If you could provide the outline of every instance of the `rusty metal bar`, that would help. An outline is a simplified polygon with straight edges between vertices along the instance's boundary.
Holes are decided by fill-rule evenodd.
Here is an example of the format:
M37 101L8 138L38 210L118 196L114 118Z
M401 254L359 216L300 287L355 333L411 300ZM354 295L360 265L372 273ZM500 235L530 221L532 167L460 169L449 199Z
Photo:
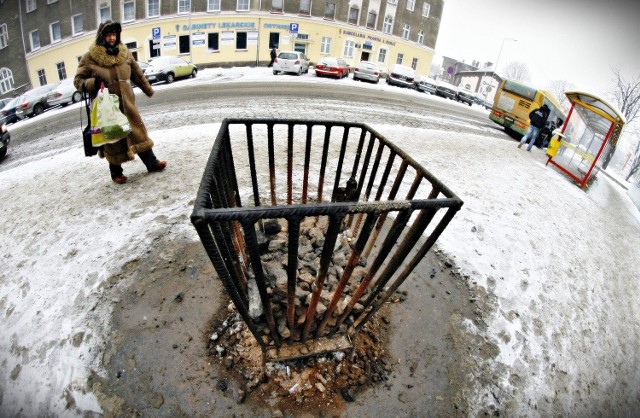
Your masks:
M340 175L342 172L342 168L346 151L347 142L349 133L349 130L346 126L343 131L343 135L341 144L340 149L334 182L331 201L337 201L336 196L340 183Z
M354 324L354 328L358 333L366 323L383 305L388 299L406 279L430 249L460 208L460 206L450 207L445 214L442 219L417 253L409 263L402 271L399 276L388 290L383 292L378 300L367 313L366 308ZM419 234L415 241L420 238L421 232L417 226L413 233ZM393 268L391 264L386 268L390 270ZM394 270L397 270L397 265ZM406 255L408 255L408 250Z
M288 274L287 287L287 317L290 333L290 341L294 341L294 335L296 331L295 322L295 305L297 281L298 259L298 253L300 229L300 217L292 217L288 219L288 233L289 237L288 244L288 259L287 270Z
M329 223L321 255L319 268L317 272L312 293L312 298L307 310L302 337L302 342L306 341L308 337L315 318L315 314L320 296L327 274L328 268L332 258L336 241L339 233L344 214L341 215L333 214L329 216Z
M247 244L247 249L255 279L258 289L266 320L272 337L277 348L280 347L281 344L273 315L271 304L271 297L267 289L267 281L265 277L260 256L255 228L255 224L251 222L243 222L242 225L245 235L245 240ZM256 339L262 340L255 333Z
M353 249L350 257L345 267L341 278L335 290L332 299L316 332L316 337L322 337L327 323L331 318L343 293L344 288L350 278L354 268L358 264L362 250L366 243L378 217L379 213L375 212L367 215L363 228Z
M405 175L408 166L407 162L403 160L400 167L393 185L388 196L388 200L394 201L399 188ZM381 216L377 223L373 233L372 239L370 239L367 246L363 252L363 257L368 258L371 251L376 241L380 231L387 218L387 214L385 211ZM415 185L415 179L414 182Z
M293 143L294 125L289 123L288 128L287 155L287 204L290 205L292 204L293 172Z
M261 206L259 189L257 177L254 149L253 130L251 129L251 125L247 123L246 125L247 144L249 164L253 194L254 202L255 207Z
M271 203L274 207L277 205L276 188L275 157L274 152L274 124L270 122L267 126L268 153L269 163L270 192L271 194Z
M325 135L324 139L320 171L318 183L317 201L318 203L322 202L325 175L329 144L331 130L331 126L325 125Z
M312 125L307 123L306 128L306 141L305 146L304 169L303 180L302 201L303 205L307 203L308 195L309 171L310 159L311 148L312 144Z

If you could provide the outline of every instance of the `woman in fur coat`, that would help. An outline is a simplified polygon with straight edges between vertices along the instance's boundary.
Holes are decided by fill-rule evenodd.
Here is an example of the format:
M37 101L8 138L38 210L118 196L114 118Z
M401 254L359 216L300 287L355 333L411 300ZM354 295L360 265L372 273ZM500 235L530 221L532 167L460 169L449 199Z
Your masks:
M131 127L131 133L124 139L112 144L105 145L99 149L99 156L106 159L109 165L112 180L120 185L127 181L127 177L123 175L122 163L134 160L136 153L146 166L149 172L162 171L166 166L166 162L158 160L154 154L152 148L154 144L148 134L135 103L135 97L131 84L132 80L149 98L153 95L154 91L127 47L121 41L121 25L116 22L107 21L100 24L97 33L95 42L81 59L74 80L75 87L80 91L88 92L92 99L96 97L102 82L111 94L116 94L120 101L120 108L127 118Z

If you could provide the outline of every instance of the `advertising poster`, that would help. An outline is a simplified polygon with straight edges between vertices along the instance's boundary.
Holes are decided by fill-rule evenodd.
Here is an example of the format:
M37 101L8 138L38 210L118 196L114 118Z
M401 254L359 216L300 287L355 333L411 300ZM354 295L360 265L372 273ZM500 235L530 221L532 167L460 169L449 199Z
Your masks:
M166 50L175 50L176 48L176 35L168 35L163 37L163 49Z
M233 45L234 43L235 36L235 32L231 31L225 31L221 33L221 37L220 41L221 45Z
M248 45L257 45L258 43L258 31L250 31L248 32L247 33L247 41Z
M195 32L191 34L192 46L195 47L204 47L206 43L206 34L203 32Z

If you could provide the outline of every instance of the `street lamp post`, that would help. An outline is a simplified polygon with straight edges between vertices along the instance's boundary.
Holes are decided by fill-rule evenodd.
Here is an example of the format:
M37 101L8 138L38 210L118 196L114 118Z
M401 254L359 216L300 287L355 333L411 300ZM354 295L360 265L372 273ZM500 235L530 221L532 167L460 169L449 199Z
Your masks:
M498 66L500 58L504 45L505 41L510 40L516 42L519 40L512 38L503 38L500 50L494 68L494 74L497 75Z
M490 92L489 87L494 88L494 83L493 85L494 79L499 85L499 81L495 77L499 77L497 73L499 61L504 45L505 41L510 40L516 42L517 42L517 39L513 38L503 38L500 50L494 66L494 74L492 78L491 77L491 82L490 86L487 86L487 90L486 91L488 96L489 90ZM485 102L486 100L486 95L485 97Z

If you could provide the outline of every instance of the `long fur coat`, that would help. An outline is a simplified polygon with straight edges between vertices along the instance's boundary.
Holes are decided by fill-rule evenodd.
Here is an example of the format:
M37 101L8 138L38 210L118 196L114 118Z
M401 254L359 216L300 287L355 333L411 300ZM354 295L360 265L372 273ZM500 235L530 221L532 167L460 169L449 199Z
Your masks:
M120 102L120 108L128 119L132 130L125 140L121 140L113 144L106 145L99 151L99 156L106 159L110 164L120 164L134 159L135 154L152 149L154 143L149 137L145 126L135 104L135 95L131 84L132 80L149 98L153 95L154 91L130 52L120 40L120 26L117 24L117 43L118 51L117 55L109 55L102 39L106 29L114 30L108 27L104 22L98 30L96 40L87 53L81 58L74 80L74 84L79 91L86 90L94 99L100 87L100 79L104 80L110 93L118 95Z

